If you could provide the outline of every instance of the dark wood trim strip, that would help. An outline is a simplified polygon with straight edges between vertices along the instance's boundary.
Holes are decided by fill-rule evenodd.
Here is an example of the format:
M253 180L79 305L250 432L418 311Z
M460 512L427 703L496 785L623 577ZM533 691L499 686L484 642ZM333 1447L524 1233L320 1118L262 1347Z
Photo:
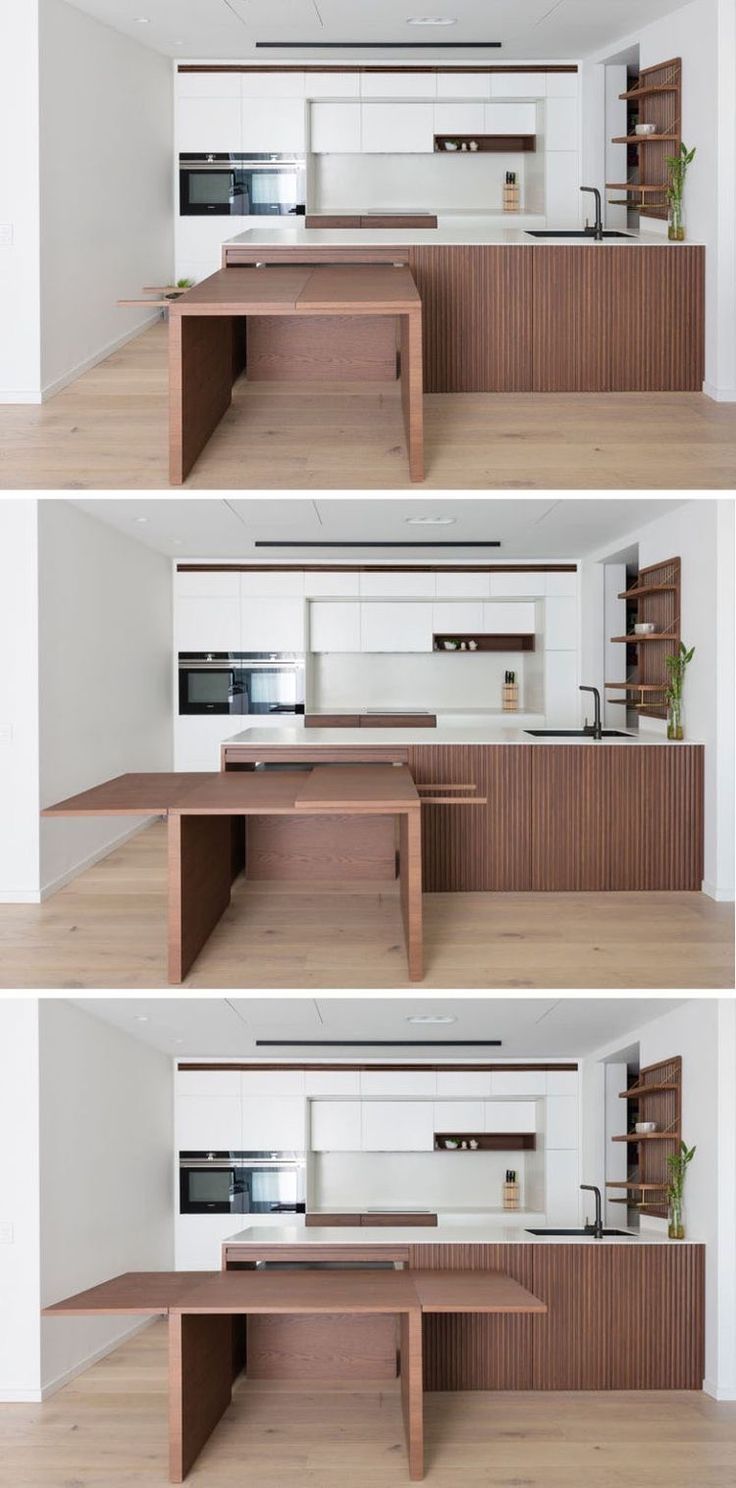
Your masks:
M301 1070L309 1072L332 1071L385 1071L408 1072L420 1071L437 1072L456 1072L460 1071L477 1072L529 1072L533 1071L570 1072L578 1071L578 1064L573 1062L525 1063L474 1062L434 1063L394 1063L314 1062L306 1063L288 1062L274 1063L238 1061L234 1062L187 1062L177 1064L177 1071L197 1072L210 1071L270 1071Z
M321 563L177 563L177 572L278 572L393 573L528 573L533 574L578 572L576 564L421 564L335 564L325 561Z
M335 73L381 74L385 73L408 74L415 73L442 74L451 72L461 74L577 74L579 70L576 64L496 65L491 64L483 65L374 64L368 65L330 63L322 65L316 63L262 64L237 63L213 65L205 64L178 64L177 73L310 73L328 74Z

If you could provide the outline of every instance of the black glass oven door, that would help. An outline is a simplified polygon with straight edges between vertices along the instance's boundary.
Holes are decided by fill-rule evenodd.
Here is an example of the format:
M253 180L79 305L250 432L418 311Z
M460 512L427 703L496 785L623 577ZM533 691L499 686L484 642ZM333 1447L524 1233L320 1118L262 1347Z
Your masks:
M233 668L212 668L182 667L179 672L179 711L181 715L194 714L240 714L243 706L242 686L239 673Z
M304 711L303 700L303 672L301 668L259 666L245 669L242 674L243 684L242 711L249 714L296 714Z
M203 167L187 167L180 170L180 202L182 215L248 215L250 210L247 194L248 179L236 167Z
M180 1173L180 1210L182 1214L217 1213L227 1214L234 1210L234 1170L230 1168L208 1168L192 1168L182 1169Z

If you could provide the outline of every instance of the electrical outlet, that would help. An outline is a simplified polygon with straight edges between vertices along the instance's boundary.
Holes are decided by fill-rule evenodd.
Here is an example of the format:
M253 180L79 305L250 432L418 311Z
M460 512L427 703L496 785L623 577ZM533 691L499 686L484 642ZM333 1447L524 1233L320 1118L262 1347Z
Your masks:
M0 1221L0 1244L13 1244L14 1240L14 1229L13 1222L9 1221Z
M0 247L13 247L14 230L12 224L0 224Z

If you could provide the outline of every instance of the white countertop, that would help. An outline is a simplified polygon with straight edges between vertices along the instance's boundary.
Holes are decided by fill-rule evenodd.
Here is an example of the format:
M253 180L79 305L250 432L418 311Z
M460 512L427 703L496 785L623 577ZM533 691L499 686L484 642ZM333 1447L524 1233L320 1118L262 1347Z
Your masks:
M533 238L520 225L515 227L502 226L496 218L469 215L456 218L440 215L438 227L433 229L366 229L308 228L295 225L277 228L251 228L227 240L225 246L261 247L267 248L290 247L302 249L345 246L370 247L429 245L500 245L513 246L576 245L593 250L601 246L637 247L648 246L679 248L680 244L670 243L666 236L651 232L632 233L623 238L610 238L599 244L591 237ZM526 217L525 221L531 226L544 227L544 218ZM688 239L688 246L694 246L694 240Z
M475 721L471 713L456 722L439 717L436 727L395 728L391 727L328 728L306 727L299 724L269 727L248 726L243 731L223 739L225 743L261 746L313 748L340 745L445 745L449 744L506 745L573 745L638 747L660 747L679 748L678 743L652 733L631 734L624 738L608 738L598 742L589 736L536 738L526 732L523 726L504 727L498 722L481 718ZM700 743L697 739L687 743Z
M597 1241L591 1236L536 1236L523 1229L490 1222L487 1226L476 1223L471 1225L409 1226L382 1226L369 1234L365 1227L335 1227L283 1225L275 1226L250 1226L222 1241L224 1245L242 1244L262 1247L271 1245L300 1246L307 1253L311 1247L322 1245L394 1245L495 1244L516 1245L521 1244L626 1245L673 1245L666 1235L652 1231L630 1232L623 1236L611 1236ZM703 1243L694 1238L676 1244L694 1244Z

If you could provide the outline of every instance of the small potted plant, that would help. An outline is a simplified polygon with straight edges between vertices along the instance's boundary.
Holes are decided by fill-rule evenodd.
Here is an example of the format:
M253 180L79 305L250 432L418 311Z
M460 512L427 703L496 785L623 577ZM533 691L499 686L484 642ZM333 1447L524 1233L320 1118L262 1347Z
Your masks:
M687 667L691 661L694 653L694 646L688 650L681 641L678 650L665 658L669 681L665 696L668 704L667 737L673 740L682 740L684 736L682 720L682 698L685 674Z
M695 147L689 151L684 143L680 143L679 155L666 157L665 163L669 173L669 181L666 192L669 204L668 219L668 238L673 241L684 241L685 235L683 216L683 200L685 181L688 169L694 158L696 151Z
M669 1213L668 1218L668 1235L670 1239L680 1240L685 1238L685 1228L683 1218L683 1198L687 1169L696 1151L695 1147L689 1149L684 1141L681 1140L679 1150L666 1158L670 1179L667 1193Z

